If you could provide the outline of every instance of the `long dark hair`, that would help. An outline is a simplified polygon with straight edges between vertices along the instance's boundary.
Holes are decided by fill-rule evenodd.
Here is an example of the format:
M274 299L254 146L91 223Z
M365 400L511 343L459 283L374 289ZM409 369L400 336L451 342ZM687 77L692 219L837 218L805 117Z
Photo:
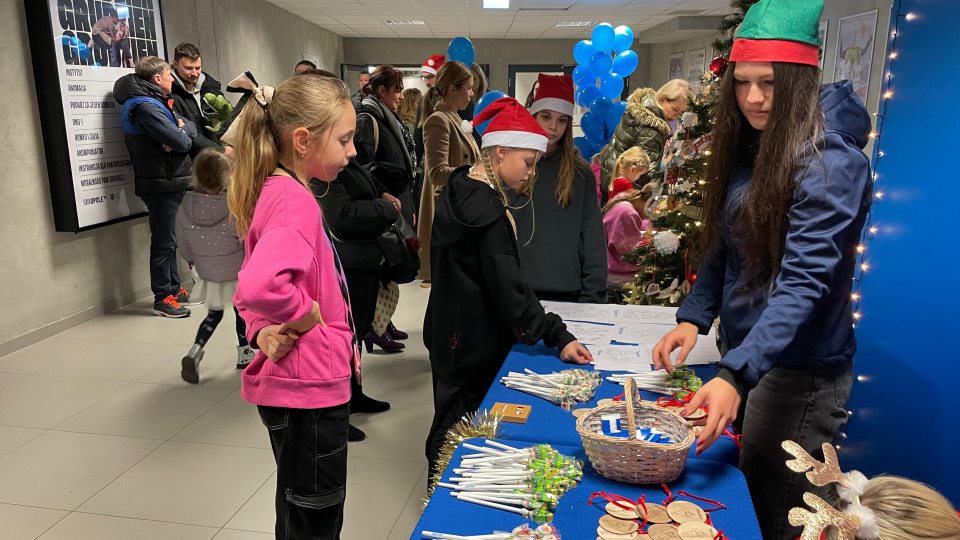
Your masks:
M589 164L581 157L573 141L573 120L571 116L564 115L568 120L567 126L564 133L558 142L556 150L559 160L559 166L555 196L559 205L564 208L571 202L574 182L578 170L593 175ZM525 182L516 192L521 195L530 195L534 188L534 182Z
M737 170L742 167L752 168L752 181L739 207L737 222L725 225L731 228L731 233L744 239L744 249L746 285L750 287L772 282L779 272L787 230L789 208L803 157L817 151L824 127L824 117L819 102L819 75L817 66L773 62L774 80L774 99L767 126L762 132L752 129L737 104L734 74L736 62L731 62L721 82L721 97L718 105L713 133L713 149L707 165L707 183L704 195L701 246L707 252L717 250L720 240L723 211L730 185Z

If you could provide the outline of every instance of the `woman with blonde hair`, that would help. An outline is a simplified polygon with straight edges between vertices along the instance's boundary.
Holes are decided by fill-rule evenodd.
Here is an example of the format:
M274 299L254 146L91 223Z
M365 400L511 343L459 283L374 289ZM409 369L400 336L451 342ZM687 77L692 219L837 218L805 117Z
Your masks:
M403 90L402 94L403 98L398 106L397 113L410 133L413 133L416 127L416 117L418 108L422 98L422 92L416 88L408 88Z
M435 84L424 97L421 125L423 129L424 147L424 182L421 194L417 227L417 231L421 246L421 266L419 278L423 280L422 286L429 287L431 278L431 255L430 251L435 201L446 184L451 173L458 167L476 162L479 158L479 151L472 135L473 129L469 122L461 119L457 113L466 108L473 96L473 75L471 69L463 63L451 61L443 64L437 74Z
M604 228L606 235L606 251L608 270L607 286L620 287L634 281L636 275L643 267L629 263L623 260L623 255L635 248L644 238L645 232L649 227L649 218L647 214L647 206L657 185L652 182L647 184L640 190L632 189L632 185L619 178L614 184L622 184L625 189L612 196L602 211Z
M633 92L627 102L627 108L609 143L602 151L601 185L604 192L608 190L611 182L617 178L611 174L617 157L631 147L639 146L645 150L651 163L655 164L651 169L651 176L656 180L660 175L659 163L661 159L666 141L671 133L669 122L678 119L686 109L693 94L688 82L681 79L674 79L666 83L656 92L649 88L642 88Z
M591 169L573 144L572 119L574 108L573 80L570 75L555 76L538 74L539 92L529 111L548 136L546 152L537 164L535 182L528 182L509 194L511 206L516 208L515 214L524 282L532 288L539 299L592 303L604 303L606 296L607 266L603 248L604 243L603 228L596 191L596 181Z

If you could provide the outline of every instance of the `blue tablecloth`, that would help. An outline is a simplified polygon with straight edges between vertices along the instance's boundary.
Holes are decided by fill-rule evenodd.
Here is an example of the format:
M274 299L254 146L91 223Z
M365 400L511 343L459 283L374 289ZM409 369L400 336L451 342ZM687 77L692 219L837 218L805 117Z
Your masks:
M534 346L516 345L511 351L480 406L480 410L490 410L496 402L529 405L534 407L526 424L503 423L500 437L506 439L565 446L582 447L582 441L576 430L576 418L556 405L538 397L506 388L499 380L510 372L523 372L525 367L541 374L560 371L574 366L560 362L558 352L540 343ZM695 455L695 443L691 448L690 457L722 462L734 466L739 465L739 448L731 437L722 436L700 456ZM587 403L578 403L579 408L595 408L598 400L618 396L624 392L624 386L604 380L603 384L598 388L594 400ZM693 366L694 370L705 382L715 376L716 370L715 365L703 366ZM642 399L654 401L663 395L647 392L641 392ZM581 367L590 370L594 369L590 365Z
M682 490L694 495L718 501L728 508L711 513L711 517L716 528L723 531L725 537L737 540L761 540L761 535L744 477L739 470L723 463L707 460L689 460L680 478L667 485L674 494ZM667 496L659 485L639 486L615 482L599 475L586 462L582 482L563 496L554 512L554 524L565 539L580 540L597 538L598 519L604 515L605 500L597 498L592 506L587 504L591 494L597 492L607 492L636 500L643 494L648 501L661 503ZM411 539L421 539L421 530L461 535L489 534L494 531L508 531L519 525L533 521L517 514L460 501L450 495L452 490L438 487L416 527ZM458 467L463 453L476 453L461 446L456 451L443 477L445 482L452 476L452 469ZM583 457L582 446L572 447L552 444L554 449L565 455ZM501 440L505 444L516 447L531 446L526 442ZM483 446L483 439L472 439L473 444ZM705 508L711 506L705 503L696 503Z

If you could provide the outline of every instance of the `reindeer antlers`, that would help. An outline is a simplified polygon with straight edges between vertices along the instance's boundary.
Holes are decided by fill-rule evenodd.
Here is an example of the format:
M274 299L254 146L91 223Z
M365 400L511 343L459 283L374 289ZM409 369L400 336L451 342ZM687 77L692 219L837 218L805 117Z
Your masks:
M822 447L825 458L823 463L819 462L808 453L798 444L792 441L784 441L781 446L796 458L786 462L787 467L798 473L806 472L806 476L811 483L821 487L834 482L846 486L850 482L840 469L835 449L828 443L823 443Z
M822 533L827 527L833 526L837 529L837 540L855 540L856 533L861 525L860 519L855 516L844 514L832 507L820 498L810 493L804 493L803 498L804 502L816 511L814 513L799 507L792 508L788 514L788 520L791 525L804 527L800 540L820 540Z

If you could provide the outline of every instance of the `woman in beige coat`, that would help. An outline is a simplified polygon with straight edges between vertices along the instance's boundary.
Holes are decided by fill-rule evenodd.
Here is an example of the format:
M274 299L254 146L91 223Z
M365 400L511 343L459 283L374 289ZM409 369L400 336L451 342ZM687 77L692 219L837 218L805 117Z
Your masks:
M437 74L436 83L425 96L422 117L424 145L424 179L417 225L418 236L421 244L421 266L419 278L423 280L422 286L429 287L431 275L430 258L430 245L436 198L447 183L449 177L454 169L477 162L479 158L479 150L472 136L472 125L458 116L458 111L467 108L473 96L473 75L469 67L459 62L450 61L443 64Z

